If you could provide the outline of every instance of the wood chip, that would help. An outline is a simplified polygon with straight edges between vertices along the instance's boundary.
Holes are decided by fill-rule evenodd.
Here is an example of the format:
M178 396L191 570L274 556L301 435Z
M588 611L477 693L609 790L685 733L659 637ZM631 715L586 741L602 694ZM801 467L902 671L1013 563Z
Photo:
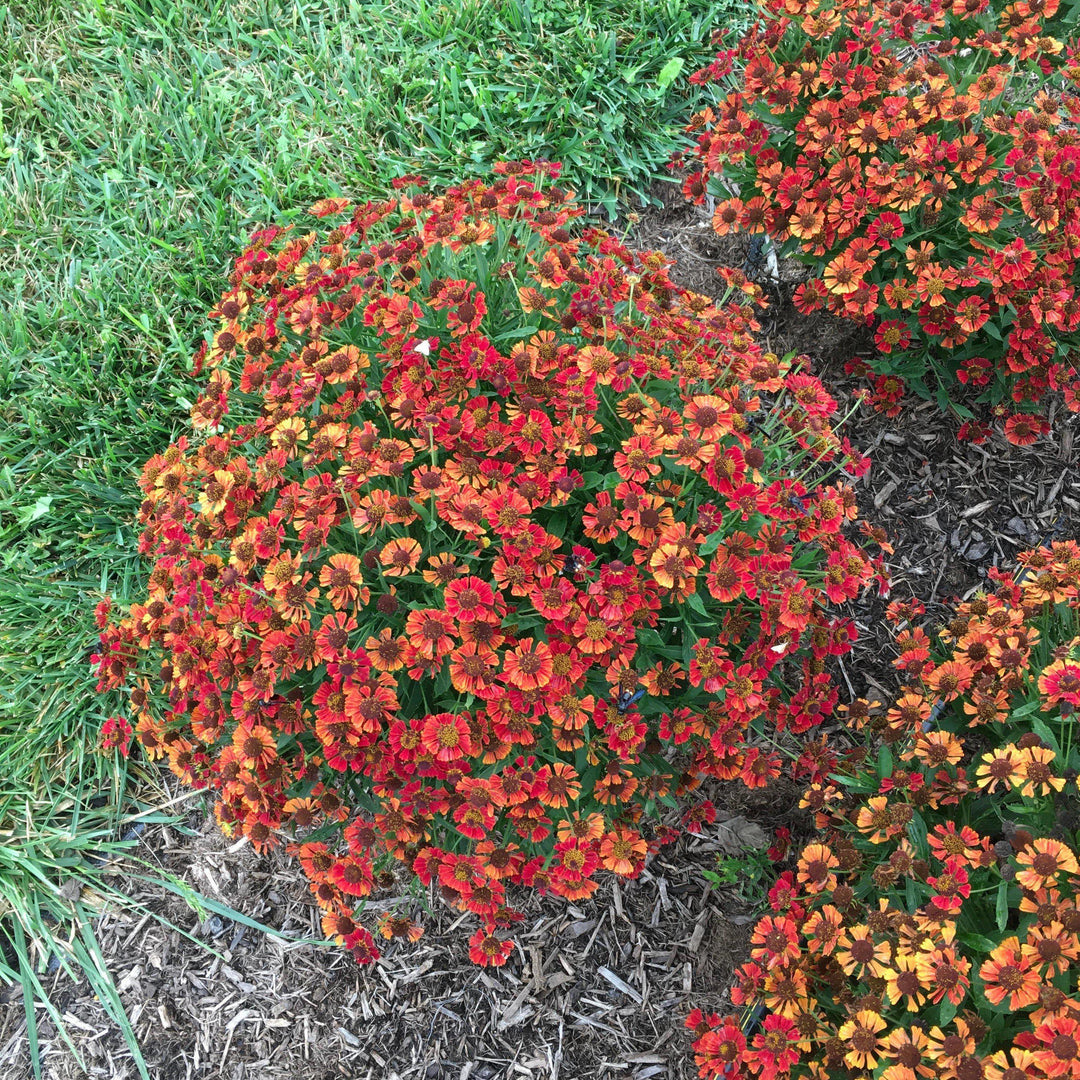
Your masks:
M607 980L614 987L640 1004L642 1001L642 996L639 992L608 968L604 966L600 966L597 970L598 974Z

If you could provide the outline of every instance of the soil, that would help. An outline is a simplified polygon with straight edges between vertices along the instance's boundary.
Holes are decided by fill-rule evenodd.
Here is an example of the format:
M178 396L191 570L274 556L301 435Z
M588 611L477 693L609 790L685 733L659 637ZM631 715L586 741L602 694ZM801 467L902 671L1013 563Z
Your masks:
M96 927L100 942L141 1045L152 1080L470 1080L651 1080L689 1080L697 1075L683 1021L690 1008L725 1011L733 970L743 961L760 894L704 879L737 835L752 838L759 854L780 825L806 835L793 784L753 791L731 783L706 790L726 818L658 853L635 883L605 883L590 900L571 904L553 897L532 899L505 969L479 969L468 962L461 916L442 906L423 914L426 934L416 946L389 945L380 964L361 969L342 951L309 942L321 938L313 902L297 866L279 853L260 858L245 844L229 846L203 808L190 819L191 829L153 828L141 838L139 857L286 937L284 941L212 914L202 918L183 901L128 876L116 881L143 909L103 914ZM1055 536L1080 536L1080 486L1074 449L1078 416L1058 415L1051 434L1025 449L996 437L982 447L956 440L957 424L930 403L908 402L895 420L859 408L844 430L874 465L856 485L861 515L888 529L896 552L887 559L894 598L920 597L928 607L927 626L944 620L952 602L986 586L990 566L1011 567L1018 552ZM678 261L673 275L679 283L709 296L721 295L718 266L744 266L747 239L715 237L706 210L686 204L675 186L657 186L659 206L625 216L613 226L635 247L660 249ZM138 1076L123 1040L86 987L57 974L47 985L88 1068L84 1074L40 1009L42 1071L51 1080L86 1076L123 1080ZM870 351L866 330L825 315L806 318L793 310L789 297L801 269L784 263L762 319L762 341L771 351L807 353L843 406L859 385L842 374L845 360ZM847 606L861 637L838 669L850 695L886 700L897 688L881 597L869 597ZM0 1007L0 1075L16 1080L31 1076L22 1000L10 996ZM375 897L375 906L399 902L393 891Z

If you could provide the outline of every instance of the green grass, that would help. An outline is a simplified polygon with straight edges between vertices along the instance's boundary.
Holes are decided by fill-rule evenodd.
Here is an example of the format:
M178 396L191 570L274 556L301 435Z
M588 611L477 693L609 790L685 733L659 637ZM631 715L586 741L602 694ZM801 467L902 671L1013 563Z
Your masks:
M54 947L77 966L97 965L72 883L101 884L85 853L114 843L130 779L126 769L91 752L95 733L108 708L94 693L88 658L96 643L92 606L106 592L124 602L136 596L142 567L136 551L134 478L142 461L181 433L192 389L184 371L202 331L200 316L223 288L231 259L254 226L287 219L319 197L341 193L367 197L385 191L387 178L412 170L444 182L485 173L495 159L528 156L565 161L565 177L586 201L608 207L642 192L677 142L677 126L696 103L685 77L711 58L708 29L724 24L733 0L458 0L444 5L421 0L318 0L303 4L175 0L43 0L0 8L0 836L15 855L0 864L0 933L31 966L0 968L38 994L35 971ZM121 1024L122 1008L101 986L100 993Z

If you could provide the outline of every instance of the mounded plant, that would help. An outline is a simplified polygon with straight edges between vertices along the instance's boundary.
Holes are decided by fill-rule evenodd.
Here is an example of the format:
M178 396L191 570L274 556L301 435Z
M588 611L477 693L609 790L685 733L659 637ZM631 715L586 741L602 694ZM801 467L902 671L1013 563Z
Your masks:
M772 912L757 924L751 940L751 960L740 968L732 1001L765 1010L761 1028L748 1037L735 1017L691 1015L698 1064L703 1076L737 1073L748 1076L926 1078L957 1080L1039 1080L1080 1074L1080 1001L1076 998L1080 937L1080 754L1074 717L1080 704L1080 546L1071 541L1024 553L1017 582L1000 575L999 590L960 605L935 646L914 621L921 609L917 603L890 605L901 622L899 666L909 687L882 716L860 703L851 713L874 741L851 755L835 777L811 786L803 802L815 812L821 832L771 890Z
M264 850L284 841L308 875L327 933L364 961L378 956L372 932L359 921L366 898L402 869L478 920L470 953L479 964L502 964L513 947L500 933L517 919L508 890L519 885L576 899L590 895L602 871L633 878L665 836L675 799L709 775L760 786L782 768L772 742L816 728L836 702L824 662L849 647L854 627L825 611L885 574L849 534L857 509L848 479L867 466L831 428L836 403L804 366L761 352L749 303L718 304L672 284L660 253L635 254L601 229L573 229L584 210L556 185L557 164L504 162L493 183L471 182L439 192L405 176L390 199L355 206L335 197L312 206L325 231L260 230L238 260L194 366L203 387L191 410L193 431L145 463L140 548L150 562L145 599L116 615L100 606L99 688L126 702L103 734L105 745L124 750L130 737L189 784L214 792L221 827ZM834 762L823 739L797 758L797 772L823 780ZM378 919L381 935L416 938L422 931L408 906ZM690 825L711 817L705 802L687 811Z
M697 204L715 195L714 228L721 235L737 231L773 237L781 253L803 261L812 275L795 289L794 303L804 314L822 309L874 328L873 396L891 410L907 386L970 419L974 414L961 400L989 402L998 418L1022 407L1006 434L1022 442L1042 431L1042 421L1029 411L1047 391L1063 390L1070 409L1079 408L1077 362L1080 351L1080 106L1080 62L1076 36L1080 7L1070 0L892 2L888 0L763 0L761 20L692 78L725 92L716 105L697 115L688 129L697 136L683 190ZM985 438L986 427L976 421L964 433Z

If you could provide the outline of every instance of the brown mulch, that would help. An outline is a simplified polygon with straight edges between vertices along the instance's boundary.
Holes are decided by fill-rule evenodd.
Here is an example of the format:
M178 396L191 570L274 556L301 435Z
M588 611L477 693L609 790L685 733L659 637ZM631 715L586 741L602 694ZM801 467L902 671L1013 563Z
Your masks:
M479 969L469 962L465 943L474 921L426 895L410 895L407 889L374 896L372 910L411 905L427 930L417 945L387 944L382 961L362 969L344 951L310 943L292 945L213 914L203 920L182 901L131 879L119 882L146 912L103 914L96 930L154 1080L212 1079L319 1080L342 1076L386 1080L484 1080L532 1076L543 1080L689 1078L695 1075L682 1019L691 1007L724 1009L733 968L744 956L753 914L703 880L702 870L714 866L717 852L730 850L721 823L657 854L636 882L606 882L591 899L571 904L554 897L528 899L525 920L513 934L518 946L503 969ZM295 939L320 938L316 911L297 863L279 853L259 858L247 844L229 845L208 815L193 837L160 827L140 845L140 854L203 893ZM89 1069L82 1073L47 1021L41 1024L44 1072L52 1080L84 1076L128 1080L138 1075L121 1037L87 989L57 975L50 987ZM0 1064L4 1078L30 1076L21 1001L16 998L0 1011ZM776 792L742 792L728 802L741 811L730 823L744 828L750 816L776 817Z
M148 914L106 913L97 930L154 1080L330 1080L331 1076L373 1080L615 1080L689 1080L696 1075L683 1020L689 1008L726 1009L732 972L744 959L754 908L703 878L730 835L721 822L658 853L635 883L605 883L593 898L572 905L555 898L531 898L506 968L480 970L469 963L465 942L471 929L460 915L423 894L380 894L373 906L411 902L428 931L416 946L388 946L378 965L361 969L342 951L311 944L288 944L215 916L202 919L181 901L129 878L120 883ZM943 621L952 602L985 586L990 566L1011 567L1016 553L1055 536L1080 536L1080 484L1074 447L1079 417L1060 414L1051 434L1029 449L1013 447L998 436L982 447L956 441L956 423L930 403L911 402L895 420L859 408L845 429L855 446L872 457L872 470L856 484L862 516L888 528L896 551L888 560L895 598L919 597L928 605L928 623ZM259 859L247 845L229 845L208 818L198 817L190 836L166 827L147 831L139 856L293 939L320 938L316 911L298 868L280 853ZM664 205L628 216L613 227L638 248L659 248L677 260L677 282L713 297L722 292L717 266L744 264L746 237L716 238L704 208L691 207L671 185L655 189ZM844 407L858 385L841 374L844 360L869 351L866 331L827 316L803 318L787 302L801 269L785 263L763 319L762 342L773 351L808 353ZM56 976L50 986L93 1077L123 1080L137 1075L122 1039L84 985ZM868 597L848 606L861 638L837 667L848 693L886 700L897 688L883 598ZM724 784L706 792L733 822L806 830L792 785L760 791ZM0 1076L30 1076L21 1000L0 1004ZM49 1080L68 1080L83 1075L47 1021L42 1022L42 1060ZM159 923L150 913L164 916L217 952L212 953Z

